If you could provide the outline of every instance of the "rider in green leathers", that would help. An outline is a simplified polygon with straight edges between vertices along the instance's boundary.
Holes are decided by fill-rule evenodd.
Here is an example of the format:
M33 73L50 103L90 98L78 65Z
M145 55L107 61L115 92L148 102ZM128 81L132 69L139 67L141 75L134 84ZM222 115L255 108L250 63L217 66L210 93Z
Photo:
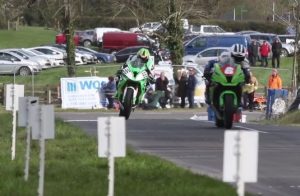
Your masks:
M220 55L219 59L209 61L209 62L206 66L204 71L204 75L203 75L207 82L206 83L205 99L207 104L211 104L211 102L210 98L208 94L209 92L209 88L211 84L211 77L213 73L213 70L215 63L219 63L224 64L225 61L231 62L236 64L240 64L243 72L245 76L245 80L247 84L248 83L250 79L250 72L249 67L250 69L249 63L246 57L247 50L243 45L239 44L235 44L231 47L230 52L224 52Z

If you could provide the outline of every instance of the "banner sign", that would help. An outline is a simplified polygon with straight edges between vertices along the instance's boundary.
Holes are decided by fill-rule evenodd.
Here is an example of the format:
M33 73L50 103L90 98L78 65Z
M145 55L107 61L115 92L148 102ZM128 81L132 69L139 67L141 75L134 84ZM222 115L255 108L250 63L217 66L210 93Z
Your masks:
M61 88L62 108L64 109L68 108L79 109L95 109L102 108L106 106L106 98L104 93L102 89L108 81L108 77L77 77L75 78L61 78Z

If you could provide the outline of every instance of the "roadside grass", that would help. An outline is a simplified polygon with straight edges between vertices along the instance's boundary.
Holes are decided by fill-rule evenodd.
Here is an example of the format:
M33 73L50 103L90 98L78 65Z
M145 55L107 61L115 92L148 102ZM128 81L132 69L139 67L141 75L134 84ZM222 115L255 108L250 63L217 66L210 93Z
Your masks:
M108 188L107 176L108 168L106 159L101 159L97 157L97 142L95 137L89 136L77 127L63 122L60 120L56 120L56 139L46 141L45 189L44 193L49 196L54 195L74 196L91 195L107 195L107 186ZM235 189L229 185L207 177L194 174L187 170L178 167L171 163L156 157L137 153L129 149L126 158L117 158L115 170L116 177L115 186L115 195L146 196L181 196L185 195L192 196L206 195L213 196L232 196L236 195ZM38 141L33 141L31 147L31 156L29 181L25 182L23 178L25 139L25 133L24 129L18 129L17 134L17 138L16 159L12 162L10 153L11 137L11 115L3 110L0 113L0 137L1 141L0 146L1 151L0 156L0 173L3 178L0 182L0 195L36 195L38 184L38 160L39 146Z
M298 111L297 111L285 114L285 115L280 118L275 120L277 122L275 123L286 125L298 125L299 127L300 123L300 110ZM271 121L273 125L274 122L275 121Z
M269 61L269 67L267 68L260 67L260 62L258 62L256 67L250 67L250 69L253 73L253 74L258 80L259 86L259 90L257 91L263 93L264 91L264 87L266 87L268 83L268 79L272 71L272 68L271 61ZM288 57L286 58L281 58L281 62L280 69L278 69L278 70L283 82L283 87L291 87L292 79L292 67L293 59L292 57Z
M16 30L0 30L0 48L22 48L31 47L48 44L52 44L55 43L55 36L57 32L53 30L49 30L43 27L38 27L20 26L19 30L15 31Z

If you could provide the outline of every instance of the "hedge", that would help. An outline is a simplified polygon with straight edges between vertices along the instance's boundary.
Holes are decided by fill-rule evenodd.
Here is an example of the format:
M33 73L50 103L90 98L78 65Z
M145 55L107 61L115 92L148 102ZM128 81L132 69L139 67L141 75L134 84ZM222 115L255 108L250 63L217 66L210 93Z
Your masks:
M252 30L261 32L266 33L285 34L286 32L286 26L276 22L274 22L250 21L224 21L216 20L212 20L210 21L206 21L205 25L206 24L213 24L218 25L224 29L225 30L231 32L236 32L246 30ZM196 20L192 20L191 22L190 20L190 24L198 25L203 24L203 21L200 22Z

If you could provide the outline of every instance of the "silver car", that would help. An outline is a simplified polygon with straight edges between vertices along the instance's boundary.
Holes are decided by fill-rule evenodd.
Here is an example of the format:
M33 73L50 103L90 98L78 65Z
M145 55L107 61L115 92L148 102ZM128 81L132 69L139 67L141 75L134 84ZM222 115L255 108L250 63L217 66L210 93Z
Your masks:
M26 51L27 50L19 49L5 49L5 51L11 52L16 54L23 58L23 59L32 61L37 63L41 69L47 69L51 67L51 61L45 57L37 56L31 53Z
M183 62L191 63L195 63L196 64L200 67L204 67L210 60L218 59L218 58L222 52L226 52L230 51L230 48L226 47L211 47L202 51L195 55L187 55L183 57Z
M33 63L29 63L27 64L22 61L21 57L18 57L12 54L5 52L0 52L0 74L18 74L22 76L26 76L37 73L39 71L38 67L34 64Z

